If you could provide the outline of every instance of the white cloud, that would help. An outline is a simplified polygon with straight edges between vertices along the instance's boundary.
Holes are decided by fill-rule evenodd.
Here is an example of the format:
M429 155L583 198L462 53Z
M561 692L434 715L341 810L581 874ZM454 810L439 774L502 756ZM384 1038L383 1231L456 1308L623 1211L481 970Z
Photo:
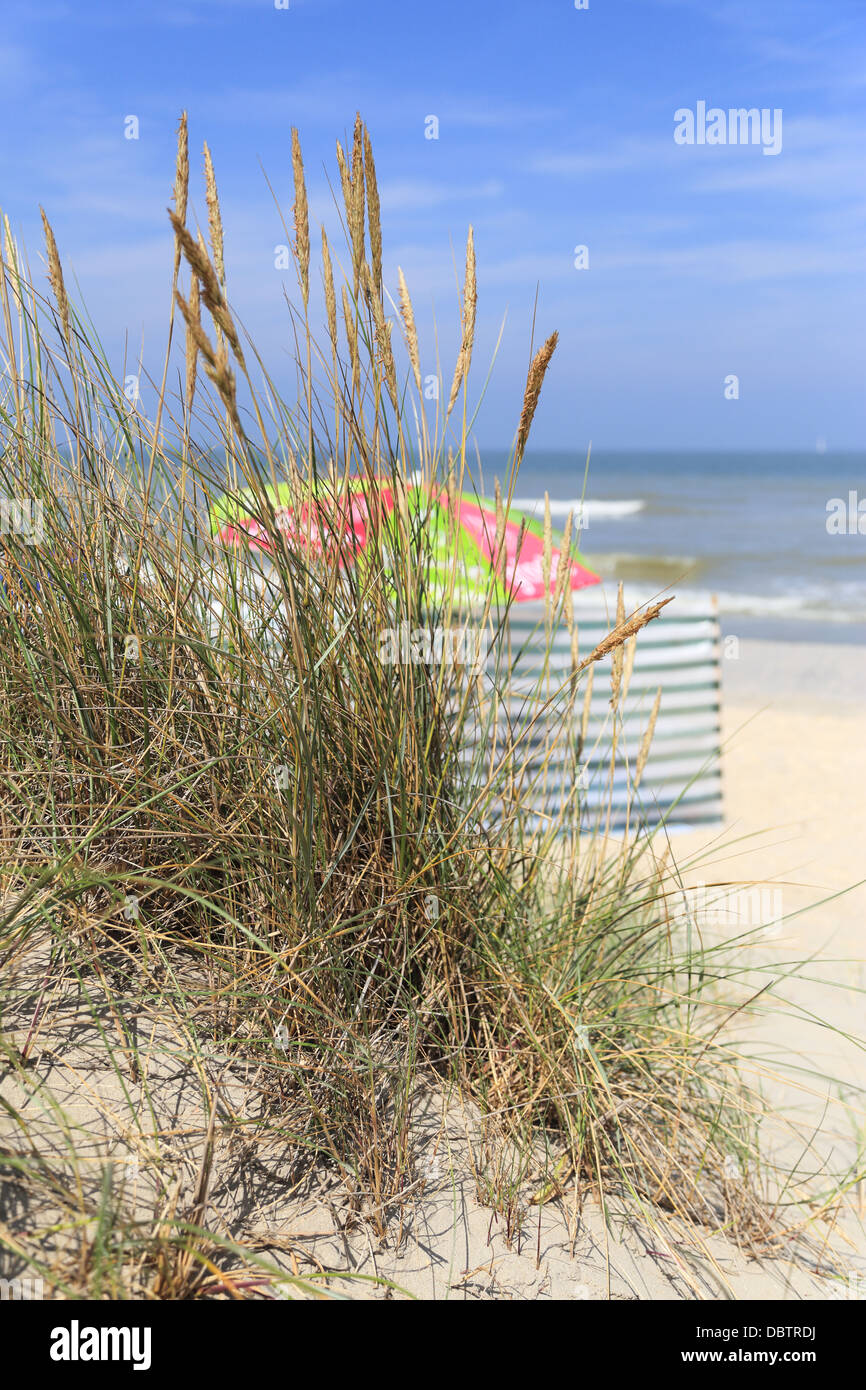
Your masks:
M652 272L729 283L752 281L770 281L795 277L860 276L866 271L866 249L857 244L842 246L814 243L807 238L796 242L787 242L769 238L762 240L739 239L696 246L662 249L634 245L617 250L601 250L594 261L600 275L609 270L648 269Z
M411 211L469 199L495 199L502 195L505 187L500 180L488 179L482 183L468 186L421 180L408 180L387 182L380 184L380 196L383 212Z
M570 176L599 173L615 173L639 169L646 171L674 163L679 152L673 141L673 107L670 114L670 141L660 138L628 138L610 143L605 137L590 132L585 136L582 149L574 151L550 151L537 155L529 161L531 172Z
M780 154L770 159L742 159L742 149L722 146L711 149L690 147L686 153L704 164L693 185L697 190L706 192L763 191L771 194L786 193L814 200L833 199L843 203L852 197L866 193L866 162L863 155L862 134L847 121L814 118L783 120L782 129L783 144Z

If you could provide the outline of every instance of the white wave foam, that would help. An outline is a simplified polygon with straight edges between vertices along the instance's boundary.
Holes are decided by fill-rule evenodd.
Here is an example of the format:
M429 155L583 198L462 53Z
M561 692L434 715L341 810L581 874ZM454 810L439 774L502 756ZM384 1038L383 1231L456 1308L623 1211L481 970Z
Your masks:
M864 614L864 601L849 607L840 601L840 594L824 591L812 593L806 591L796 594L781 596L758 595L725 591L718 591L717 596L720 612L730 614L786 617L829 622L843 622L862 621Z
M708 608L715 597L720 615L730 615L799 619L807 622L842 623L863 622L866 611L866 592L858 586L849 586L853 591L843 597L839 588L831 590L823 587L805 588L797 593L779 595L698 588L685 585L676 589L676 604L671 606L669 616L674 617L677 604L682 612L693 605L701 609ZM625 584L626 611L656 600L660 591L641 583ZM601 586L601 592L609 591L611 611L615 611L616 587L611 580Z
M681 555L669 554L659 555L642 552L614 551L598 551L592 550L592 560L603 569L612 570L618 567L633 566L644 566L647 570L662 569L674 569L684 571L702 564L702 557L691 555Z
M614 519L633 515L643 510L646 505L644 499L592 499L582 500L579 498L570 500L550 499L550 516L566 518L570 512L574 513L576 522L582 517L584 526L601 518ZM544 515L544 497L540 498L514 498L511 504L513 508L534 515Z

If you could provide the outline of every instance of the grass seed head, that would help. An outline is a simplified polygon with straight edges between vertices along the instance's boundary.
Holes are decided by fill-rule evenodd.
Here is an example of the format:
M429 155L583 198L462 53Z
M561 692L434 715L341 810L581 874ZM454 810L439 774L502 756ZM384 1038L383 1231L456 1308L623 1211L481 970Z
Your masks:
M522 460L546 372L558 342L558 333L554 332L536 353L529 370L518 427L515 452L516 466Z
M225 286L224 242L221 212L213 164L209 147L205 141L204 154L206 185L206 199L210 236L214 262L220 286Z
M295 245L298 263L303 301L306 308L309 301L310 241L308 203L299 133L296 128L292 128L292 161L295 199L294 204Z
M467 241L465 273L462 308L462 336L446 413L446 419L450 414L456 401L461 385L468 378L474 341L477 301L477 287L476 264L473 229L470 224Z
M68 299L58 250L53 232L44 210L40 208L47 250L49 278L60 318L64 337L67 343L70 344L70 320Z
M399 294L401 318L403 322L408 353L418 394L422 391L418 337L411 299L402 269L398 267Z

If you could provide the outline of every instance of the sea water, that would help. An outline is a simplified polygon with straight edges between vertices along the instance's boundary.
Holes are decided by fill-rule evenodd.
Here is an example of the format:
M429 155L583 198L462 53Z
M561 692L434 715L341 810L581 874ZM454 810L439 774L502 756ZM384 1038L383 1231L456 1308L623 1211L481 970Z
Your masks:
M545 490L549 493L554 526L563 527L569 510L582 508L579 548L590 565L610 586L623 579L630 603L669 593L698 598L716 595L723 631L781 640L866 642L866 453L592 451L584 491L585 452L529 450L514 489L514 505L542 516ZM483 490L492 493L494 476L506 478L507 454L482 450Z

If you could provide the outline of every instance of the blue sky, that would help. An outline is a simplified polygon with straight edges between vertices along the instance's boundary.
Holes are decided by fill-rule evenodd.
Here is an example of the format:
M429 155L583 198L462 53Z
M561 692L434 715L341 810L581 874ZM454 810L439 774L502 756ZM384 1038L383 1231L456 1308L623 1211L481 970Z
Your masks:
M384 213L386 281L396 294L396 265L404 268L421 322L427 371L435 370L434 316L446 377L457 341L456 264L461 267L467 224L474 223L479 266L479 326L472 380L480 390L504 317L506 328L476 432L481 445L506 445L513 435L525 378L536 289L538 338L557 328L561 339L534 428L534 445L552 447L769 447L864 447L866 159L863 154L866 36L864 0L592 0L583 12L570 0L438 0L434 3L291 0L287 11L268 0L150 0L144 5L5 0L0 49L0 203L38 261L38 204L47 208L63 258L117 364L125 336L155 369L160 359L170 282L171 244L165 212L171 193L177 115L186 107L195 159L205 138L213 153L226 223L229 297L277 376L288 369L289 325L273 248L284 240L262 165L288 213L291 205L290 127L300 127L314 218L334 223L324 166L334 174L334 146L360 109L373 135ZM782 109L783 150L768 157L759 146L679 146L673 141L674 113L703 101L712 106ZM190 213L206 220L200 179L196 179ZM139 117L140 139L124 139L124 117ZM589 269L574 269L576 245L589 247ZM727 375L739 377L739 400L724 399ZM439 140L424 139L428 115L439 117Z

